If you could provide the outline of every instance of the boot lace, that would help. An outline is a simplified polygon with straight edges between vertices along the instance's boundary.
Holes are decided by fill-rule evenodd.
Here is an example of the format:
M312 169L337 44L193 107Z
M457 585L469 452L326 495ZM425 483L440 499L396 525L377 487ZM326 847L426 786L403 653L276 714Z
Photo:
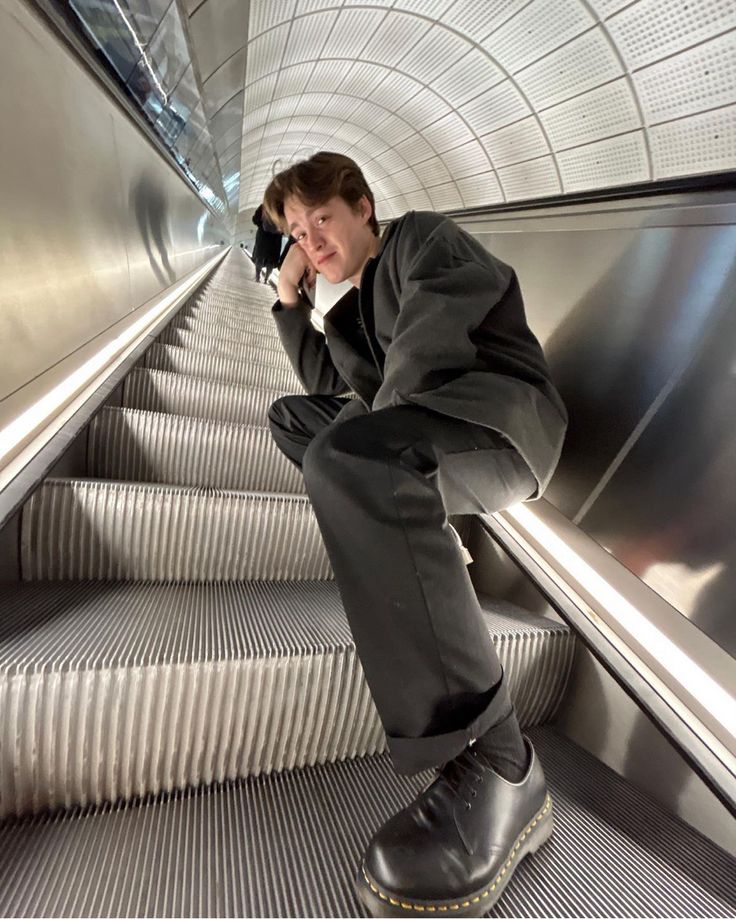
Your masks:
M445 764L440 770L439 779L447 785L458 800L462 802L467 810L471 809L473 800L477 795L477 785L482 783L486 766L483 757L470 747L459 756Z

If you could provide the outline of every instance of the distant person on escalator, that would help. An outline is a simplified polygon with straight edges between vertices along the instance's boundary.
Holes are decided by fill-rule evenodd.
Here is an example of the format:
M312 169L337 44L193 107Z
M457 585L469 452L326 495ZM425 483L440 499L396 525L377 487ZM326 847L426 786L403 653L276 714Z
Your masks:
M491 513L542 493L558 461L566 425L566 411L550 378L541 347L528 327L516 274L444 215L411 211L379 231L373 196L357 164L340 153L320 153L275 176L265 194L265 209L295 241L281 267L274 315L282 343L309 395L286 396L268 411L272 434L283 453L302 470L364 671L385 730L394 768L402 774L438 768L437 780L374 835L357 874L357 891L372 915L448 912L480 916L492 907L521 859L548 839L554 822L542 768L528 739L522 736L498 659L447 514ZM313 326L304 288L313 285L317 271L332 283L350 280L354 286L324 316L324 335Z
M278 227L272 222L264 212L263 205L259 205L252 217L252 221L257 227L256 238L253 253L253 260L255 264L255 281L260 283L260 275L265 269L264 283L268 283L271 273L278 265L281 252L282 234Z

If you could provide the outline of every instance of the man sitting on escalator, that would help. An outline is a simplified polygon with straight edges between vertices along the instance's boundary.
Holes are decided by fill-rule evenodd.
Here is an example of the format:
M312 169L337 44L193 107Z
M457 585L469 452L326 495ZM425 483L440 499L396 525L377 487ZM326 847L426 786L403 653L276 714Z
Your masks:
M265 194L265 209L295 241L281 267L274 316L283 345L308 394L279 399L268 412L272 433L282 452L302 469L364 671L385 730L394 769L405 774L437 767L437 779L411 804L380 828L369 844L357 876L357 891L373 916L449 911L459 915L481 915L492 907L524 855L537 849L552 834L552 808L541 767L529 740L522 736L500 666L447 514L491 513L542 493L558 461L566 424L566 412L550 377L540 345L528 327L516 275L451 220L437 213L409 212L379 233L373 195L356 163L337 153L320 153L275 176ZM311 305L304 292L319 271L329 282L351 281L354 287L325 315L323 335L310 322Z

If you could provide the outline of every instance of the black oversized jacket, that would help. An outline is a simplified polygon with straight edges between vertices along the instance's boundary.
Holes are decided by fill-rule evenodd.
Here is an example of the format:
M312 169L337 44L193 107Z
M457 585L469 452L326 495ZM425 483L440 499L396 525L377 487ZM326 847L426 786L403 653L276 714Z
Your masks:
M277 302L273 310L282 343L308 393L340 395L353 390L371 411L411 403L491 428L502 434L521 454L538 482L537 498L545 489L559 458L567 420L566 410L550 378L541 347L528 326L515 271L489 253L450 219L431 212L411 212L387 226L378 256L370 260L364 270L359 291L354 288L332 307L324 319L325 335L313 327L307 302L287 311Z

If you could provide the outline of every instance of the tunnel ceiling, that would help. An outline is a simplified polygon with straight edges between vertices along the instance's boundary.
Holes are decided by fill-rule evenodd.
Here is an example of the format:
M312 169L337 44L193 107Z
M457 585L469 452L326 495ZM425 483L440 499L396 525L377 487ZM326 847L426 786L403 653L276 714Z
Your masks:
M730 169L736 167L736 4L731 0L376 0L370 4L327 0L179 0L189 16L189 32L208 117L231 209L238 212L238 231L250 231L250 218L274 172L322 148L342 152L358 160L375 192L379 220L411 209L459 209Z

